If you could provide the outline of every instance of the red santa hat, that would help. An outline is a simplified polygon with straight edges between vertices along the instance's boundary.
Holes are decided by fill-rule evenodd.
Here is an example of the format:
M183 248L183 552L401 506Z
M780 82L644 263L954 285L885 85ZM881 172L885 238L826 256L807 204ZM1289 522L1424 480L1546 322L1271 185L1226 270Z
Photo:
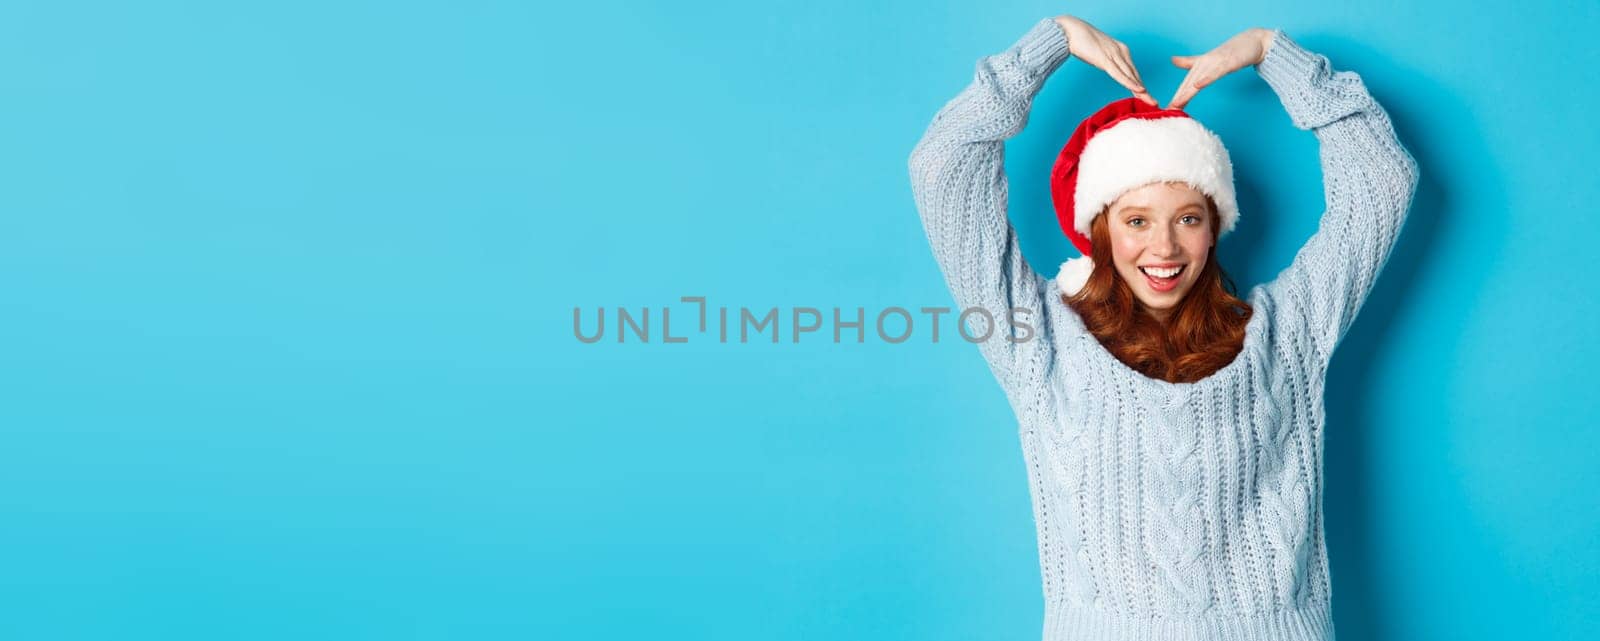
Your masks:
M1093 270L1090 235L1092 219L1125 192L1155 182L1183 182L1211 197L1219 209L1219 236L1232 230L1238 217L1231 161L1221 139L1182 110L1160 109L1131 97L1112 102L1082 122L1076 129L1056 160L1051 177L1052 198L1063 231L1084 256L1064 262L1056 279L1059 290L1070 296L1080 290Z

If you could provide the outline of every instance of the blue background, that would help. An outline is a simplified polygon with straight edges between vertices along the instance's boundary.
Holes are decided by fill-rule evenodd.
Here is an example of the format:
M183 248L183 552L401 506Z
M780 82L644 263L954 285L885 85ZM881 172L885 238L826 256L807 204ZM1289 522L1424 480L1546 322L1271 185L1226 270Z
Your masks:
M830 325L798 342L721 343L692 330L690 295L736 310L950 305L912 205L905 159L935 111L970 81L977 58L1006 49L1039 19L1067 10L1131 44L1144 78L1164 104L1183 76L1165 57L1203 52L1248 26L1275 27L1365 79L1422 167L1422 187L1401 245L1330 373L1326 504L1341 639L1579 639L1600 623L1596 437L1596 199L1599 3L1281 2L766 2L762 3L149 3L11 2L0 17L0 637L11 639L1036 639L1043 614L1033 525L1014 417L974 346L920 328L907 343L831 343ZM1243 290L1276 274L1315 228L1322 196L1315 137L1293 127L1266 85L1248 68L1203 91L1189 109L1230 144L1245 213L1221 258ZM1076 121L1122 92L1104 74L1072 59L1044 87L1028 128L1008 145L1012 215L1032 264L1049 274L1071 253L1051 214L1045 174ZM573 309L650 311L652 342L576 341ZM659 311L670 306L683 344L662 344Z

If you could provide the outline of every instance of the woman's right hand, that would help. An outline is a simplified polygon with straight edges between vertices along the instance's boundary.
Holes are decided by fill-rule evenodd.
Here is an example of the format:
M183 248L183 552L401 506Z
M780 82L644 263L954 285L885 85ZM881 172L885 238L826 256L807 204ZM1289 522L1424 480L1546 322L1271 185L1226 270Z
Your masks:
M1070 54L1104 71L1114 80L1125 87L1141 100L1152 106L1158 106L1157 101L1148 93L1132 61L1128 46L1107 35L1081 19L1063 14L1053 19L1062 28L1067 38Z

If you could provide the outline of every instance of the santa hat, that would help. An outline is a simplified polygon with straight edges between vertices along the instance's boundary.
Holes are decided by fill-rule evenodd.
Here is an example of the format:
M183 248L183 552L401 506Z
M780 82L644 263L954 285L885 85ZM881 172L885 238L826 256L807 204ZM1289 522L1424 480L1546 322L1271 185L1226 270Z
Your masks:
M1155 182L1183 182L1211 197L1219 210L1219 237L1233 229L1238 217L1231 162L1227 151L1219 137L1181 110L1159 109L1131 96L1111 103L1081 122L1057 158L1051 177L1052 196L1059 221L1064 232L1083 256L1064 262L1056 279L1059 290L1070 296L1080 290L1093 270L1090 235L1092 219L1125 192Z

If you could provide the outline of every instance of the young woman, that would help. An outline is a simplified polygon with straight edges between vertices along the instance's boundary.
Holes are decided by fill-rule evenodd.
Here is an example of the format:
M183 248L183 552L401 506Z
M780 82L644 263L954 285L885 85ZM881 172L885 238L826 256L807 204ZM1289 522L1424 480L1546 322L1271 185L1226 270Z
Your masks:
M1075 17L1042 19L1011 48L980 60L972 83L939 111L909 159L915 201L938 263L959 306L986 308L998 319L1021 307L1034 330L1021 338L998 331L978 347L1015 409L1030 479L1045 596L1045 639L1290 640L1332 639L1329 574L1322 514L1323 385L1330 358L1372 286L1399 234L1417 182L1417 164L1397 140L1388 117L1354 73L1332 70L1326 57L1306 51L1280 31L1249 29L1204 55L1172 59L1190 72L1166 110L1155 106L1122 44ZM1228 292L1214 245L1238 220L1231 166L1220 140L1180 110L1197 91L1224 75L1250 65L1277 94L1295 127L1314 132L1320 144L1327 205L1318 231L1274 281L1251 289L1246 303ZM1071 56L1103 70L1134 93L1084 120L1062 151L1051 178L1058 216L1066 234L1084 254L1047 281L1030 268L1007 221L1003 141L1021 131L1041 84Z

